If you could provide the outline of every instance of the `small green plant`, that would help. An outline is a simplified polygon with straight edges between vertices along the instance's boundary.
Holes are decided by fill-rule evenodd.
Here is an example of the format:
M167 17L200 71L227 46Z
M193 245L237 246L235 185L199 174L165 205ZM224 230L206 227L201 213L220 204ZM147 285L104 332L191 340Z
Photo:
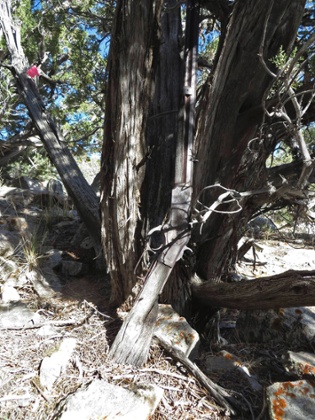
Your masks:
M40 181L44 181L51 178L56 178L56 170L51 163L48 158L45 152L38 150L30 149L22 158L16 161L9 163L7 171L11 178L15 179L20 177L25 176L36 179Z

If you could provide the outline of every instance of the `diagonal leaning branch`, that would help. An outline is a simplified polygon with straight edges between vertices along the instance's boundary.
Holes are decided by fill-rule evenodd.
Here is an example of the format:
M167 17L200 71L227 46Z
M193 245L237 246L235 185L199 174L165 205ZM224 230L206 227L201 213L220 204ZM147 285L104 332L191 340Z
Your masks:
M0 28L2 28L11 59L11 64L10 68L15 78L18 91L26 106L50 159L57 170L67 191L87 228L94 242L94 245L97 255L102 255L101 250L101 228L99 212L99 204L97 196L84 177L71 153L65 143L61 132L46 110L36 85L32 79L26 75L26 71L29 65L21 44L20 31L20 26L14 20L11 14L11 0L0 0ZM104 266L103 262L100 262L99 267Z

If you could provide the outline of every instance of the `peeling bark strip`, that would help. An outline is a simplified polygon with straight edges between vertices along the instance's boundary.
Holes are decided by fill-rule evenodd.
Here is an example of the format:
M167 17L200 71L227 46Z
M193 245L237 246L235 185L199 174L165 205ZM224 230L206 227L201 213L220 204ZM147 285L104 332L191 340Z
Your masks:
M283 307L310 306L315 306L315 271L300 271L291 270L274 276L262 277L254 280L250 280L234 283L216 283L208 282L201 285L197 285L193 286L193 294L204 306L242 309L246 310L267 309L277 309Z
M134 273L134 268L142 252L134 246L140 240L138 232L140 209L140 196L145 167L138 164L144 160L147 152L145 135L146 131L147 117L149 113L152 88L154 49L158 34L158 26L163 0L117 0L115 19L111 39L111 45L108 69L108 89L106 105L104 139L102 153L102 191L101 202L103 247L112 281L111 304L118 307L129 295L136 281Z
M198 27L199 5L197 0L190 0L187 5L186 46L186 57L185 84L183 92L183 101L179 116L179 129L175 162L175 185L172 192L171 206L167 223L159 228L165 237L165 245L152 266L146 278L144 286L134 305L123 324L114 342L110 352L110 357L119 363L128 363L141 366L147 359L150 345L154 330L157 313L157 299L163 288L176 263L181 257L190 238L190 231L189 227L192 193L192 185L193 161L190 154L193 144L195 124L194 111L195 102L196 80L195 76L198 41Z
M11 1L7 0L0 3L0 26L3 30L8 48L11 58L11 69L16 78L16 82L19 93L22 97L45 148L53 164L57 170L67 191L94 241L96 253L101 256L101 227L99 213L99 203L96 195L83 176L77 164L66 145L63 138L62 134L55 123L46 111L38 90L32 79L27 76L26 71L28 67L28 61L24 54L21 44L20 33L20 27L14 23L11 13Z

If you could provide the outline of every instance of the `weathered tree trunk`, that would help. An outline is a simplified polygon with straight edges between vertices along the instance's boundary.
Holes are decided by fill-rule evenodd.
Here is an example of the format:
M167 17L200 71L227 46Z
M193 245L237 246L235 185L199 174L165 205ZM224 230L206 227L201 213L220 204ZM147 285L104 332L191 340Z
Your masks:
M281 46L289 52L302 18L305 0L278 1L261 0L257 2L244 0L235 2L229 24L224 46L211 82L204 91L198 115L198 133L197 137L198 149L194 190L196 196L207 186L219 183L225 187L241 191L259 189L265 186L267 175L264 166L271 140L266 136L262 139L257 133L257 126L262 123L264 115L263 100L270 88L272 79L261 62L259 55L263 51L263 58L269 67L273 65L269 60L277 54ZM202 237L197 231L194 237L198 244L198 254L197 271L200 277L207 280L219 279L223 273L228 271L235 255L237 242L242 233L242 227L257 209L254 199L241 200L242 212L233 215L215 214L204 227ZM206 206L210 206L221 191L207 190L200 198ZM232 205L220 208L224 210L236 210ZM264 198L266 203L270 198L268 194Z
M159 0L124 1L118 0L112 34L108 73L109 80L105 120L105 130L102 157L101 187L102 235L105 255L112 282L111 302L113 306L118 306L128 297L137 280L134 270L142 252L141 227L140 215L142 205L141 190L145 172L145 163L150 153L146 138L147 120L150 109L153 85L153 70L159 43L158 35L159 27L159 18L163 1Z
M274 66L270 60L282 47L289 52L295 37L303 11L305 0L294 0L289 3L283 0L279 2L263 0L254 3L250 0L235 1L212 78L203 90L199 106L197 138L198 142L197 157L194 153L192 139L179 140L175 148L174 138L182 139L181 124L177 127L174 118L179 103L174 92L164 95L165 87L171 90L170 79L182 80L181 63L176 54L176 71L170 72L169 81L164 73L179 47L176 37L180 22L175 0L165 1L166 11L161 13L162 2L143 0L137 3L119 0L117 6L110 56L109 85L102 164L102 189L103 243L112 279L113 292L112 302L116 307L126 300L137 280L134 270L143 250L152 259L150 268L141 262L138 274L145 280L144 286L115 341L110 354L116 361L140 364L145 360L157 310L156 299L181 255L189 237L188 220L191 203L192 161L196 162L193 194L209 208L222 192L218 187L210 190L206 187L218 184L235 191L234 203L224 204L215 210L235 211L239 204L243 207L240 212L232 214L213 213L204 226L201 234L198 226L193 232L197 259L195 269L206 284L193 287L194 299L200 304L201 290L212 290L207 281L218 280L233 266L237 252L237 243L242 233L242 228L263 203L278 197L283 190L280 184L278 190L268 187L268 173L265 167L265 161L279 135L277 124L252 141L265 117L263 104L273 81L263 64ZM167 287L166 300L171 301L177 291L180 296L189 296L189 284L179 287L190 279L177 276L180 270L176 264L176 274ZM259 190L259 194L237 196L237 191L241 192ZM186 302L185 297L178 299L178 311L182 310ZM247 289L247 284L240 283L236 287ZM190 124L189 120L183 130L188 133ZM134 31L133 23L137 19L138 30ZM204 306L208 311L209 292ZM181 85L174 82L176 90Z
M37 88L33 80L27 76L26 71L28 67L28 63L23 51L20 38L20 27L13 20L11 13L11 2L9 0L0 2L0 23L4 33L7 45L11 58L11 69L16 78L16 82L19 93L23 99L32 120L44 145L50 159L56 168L67 191L87 228L89 233L94 241L95 248L99 261L102 260L101 235L101 227L99 213L99 204L97 196L84 177L77 164L66 145L62 135L56 124L46 111ZM101 262L99 265L104 266Z
M160 231L164 237L164 243L161 250L157 252L156 261L152 263L142 290L122 326L111 348L110 355L117 362L141 365L146 361L154 330L157 313L157 300L176 263L181 258L190 238L190 216L192 192L193 170L193 162L191 158L191 152L193 148L195 123L194 113L196 93L196 71L198 40L199 6L197 0L190 0L187 6L187 18L185 42L185 73L183 89L183 98L179 113L179 125L176 140L176 154L175 161L174 186L172 190L171 202L167 221L156 229Z
M251 280L234 283L214 282L207 282L203 284L193 286L193 294L203 306L210 307L216 307L233 308L247 310L264 309L276 309L284 307L309 306L315 306L315 271L299 271L291 270L280 274Z

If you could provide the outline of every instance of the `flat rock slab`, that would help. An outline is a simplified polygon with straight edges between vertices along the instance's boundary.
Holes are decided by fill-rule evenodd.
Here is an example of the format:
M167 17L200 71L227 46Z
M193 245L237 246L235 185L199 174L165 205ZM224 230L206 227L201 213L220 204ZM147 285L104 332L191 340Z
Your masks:
M32 284L37 294L42 298L51 298L55 296L57 292L61 290L62 286L58 276L54 272L51 266L41 267L41 270L34 270L27 272L27 278Z
M180 350L188 357L192 359L195 357L198 350L199 342L199 335L188 323L185 318L180 316L179 314L175 312L171 305L159 304L159 310L156 325L155 336L164 340L170 345Z
M307 352L298 352L288 351L285 363L285 366L288 372L293 373L301 377L306 377L315 378L315 355Z
M0 328L21 328L40 323L40 315L37 314L31 311L24 303L20 302L8 304L0 304Z
M133 390L128 390L119 386L113 385L103 380L95 380L85 388L79 390L74 394L70 396L60 404L55 418L62 420L72 420L77 419L92 420L99 419L142 420L149 419L154 412L163 395L163 390L155 385L134 385Z
M275 383L267 388L267 397L270 419L275 420L309 420L314 419L315 411L315 381L298 380L300 381Z
M39 376L41 385L48 390L52 389L54 383L65 370L74 351L76 346L77 342L74 338L65 338L60 345L59 349L55 352L49 357L45 357L42 361L40 368L40 372Z
M85 264L81 262L77 261L67 261L67 260L62 262L62 274L64 275L73 277L85 275L88 271L88 266Z
M234 371L245 379L246 379L251 388L255 391L259 391L262 389L262 385L258 382L255 376L250 374L249 369L242 363L241 359L234 355L226 351L221 351L218 356L208 356L205 360L205 368L206 372L210 375L214 372L222 374L230 371Z
M246 311L241 311L236 326L238 333L242 339L248 342L270 342L274 343L289 342L291 347L294 346L300 347L301 343L310 344L315 344L315 307L295 307L291 308L284 308L277 311L272 310L262 311L264 310Z

